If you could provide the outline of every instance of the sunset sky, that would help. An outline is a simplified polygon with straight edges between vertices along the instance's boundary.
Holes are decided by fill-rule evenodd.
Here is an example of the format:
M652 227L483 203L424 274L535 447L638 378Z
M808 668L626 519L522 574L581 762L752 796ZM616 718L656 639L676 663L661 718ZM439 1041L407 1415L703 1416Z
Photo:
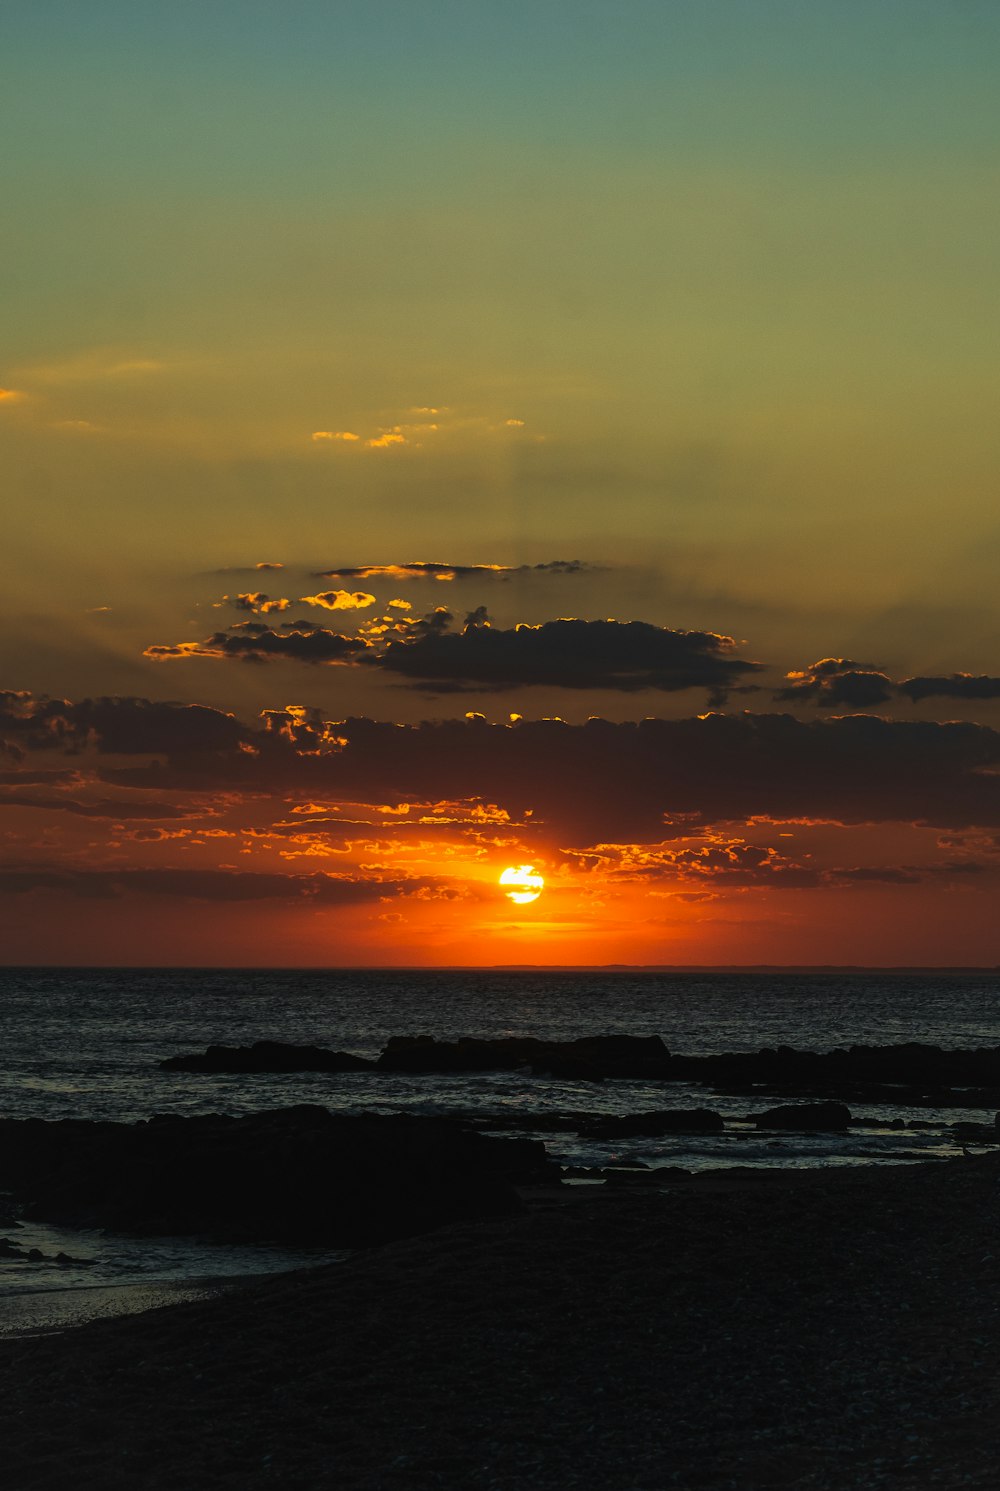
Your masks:
M0 958L8 963L368 964L1000 964L1000 421L997 416L1000 10L991 0L281 0L38 0L6 11L0 33L5 226L0 422L4 479L0 724ZM545 878L537 901L514 906L497 883L503 869L524 864Z

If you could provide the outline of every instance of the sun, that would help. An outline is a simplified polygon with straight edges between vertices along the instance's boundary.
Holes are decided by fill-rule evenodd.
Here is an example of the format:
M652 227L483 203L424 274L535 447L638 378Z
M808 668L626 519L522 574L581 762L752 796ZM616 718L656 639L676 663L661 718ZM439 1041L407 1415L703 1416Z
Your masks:
M513 903L521 905L528 904L537 900L544 886L544 878L535 872L533 865L528 864L505 868L499 878L499 884L504 887L507 896Z

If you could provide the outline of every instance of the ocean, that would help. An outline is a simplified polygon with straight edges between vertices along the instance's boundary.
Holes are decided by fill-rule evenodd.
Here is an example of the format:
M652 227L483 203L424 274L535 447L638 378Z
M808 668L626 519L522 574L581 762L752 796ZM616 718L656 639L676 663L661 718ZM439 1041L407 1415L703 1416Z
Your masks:
M158 1113L235 1113L312 1102L345 1112L407 1112L468 1117L543 1139L551 1156L571 1166L680 1164L694 1171L724 1166L852 1165L938 1159L960 1153L950 1123L993 1119L981 1110L878 1107L848 1135L762 1135L743 1120L752 1101L676 1084L568 1081L516 1073L470 1075L324 1074L201 1075L158 1070L162 1057L203 1050L209 1043L247 1044L260 1039L317 1044L374 1058L392 1035L531 1036L561 1041L597 1034L659 1035L673 1052L701 1055L787 1045L820 1052L851 1044L887 1044L917 1040L954 1048L1000 1045L1000 972L969 973L548 971L532 970L0 969L0 1028L3 1034L0 1117L134 1121ZM20 1249L38 1248L41 1260L0 1257L0 1295L199 1279L293 1267L335 1255L265 1247L236 1249L199 1240L133 1239L32 1225L9 1233ZM598 1141L546 1126L546 1115L607 1115L671 1106L711 1106L727 1119L725 1134ZM58 1250L82 1260L79 1268L51 1261ZM919 1127L890 1128L899 1119Z

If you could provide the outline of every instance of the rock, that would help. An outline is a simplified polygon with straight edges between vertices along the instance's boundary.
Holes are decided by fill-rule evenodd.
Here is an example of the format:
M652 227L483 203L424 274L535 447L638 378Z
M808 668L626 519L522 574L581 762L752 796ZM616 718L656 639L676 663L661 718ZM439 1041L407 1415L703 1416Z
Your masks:
M263 1040L246 1047L231 1047L223 1045L210 1045L204 1053L168 1057L158 1064L164 1070L213 1073L322 1072L348 1072L374 1069L375 1062L347 1053L310 1045L297 1045Z
M778 1129L799 1132L843 1132L853 1121L852 1114L845 1105L834 1102L811 1103L813 1104L782 1105L751 1116L757 1128Z
M917 1106L997 1107L1000 1096L1000 1046L950 1050L925 1043L913 1042L882 1046L857 1045L820 1054L783 1046L746 1053L727 1053L703 1057L671 1056L669 1077L673 1080L695 1081L729 1093L777 1097L815 1097L867 1103L881 1102Z
M951 1132L958 1141L968 1141L989 1144L995 1144L1000 1141L996 1126L972 1122L963 1122L959 1121L950 1125Z
M332 1247L364 1246L429 1230L453 1221L508 1215L522 1208L512 1183L557 1174L537 1141L493 1139L446 1120L428 1117L334 1115L321 1106L303 1105L244 1116L160 1116L133 1125L82 1121L0 1120L0 1185L20 1193L29 1218L153 1234L203 1233L233 1239L325 1244Z
M566 1042L547 1042L527 1037L484 1039L464 1037L451 1043L424 1036L391 1038L376 1063L380 1070L414 1072L472 1072L527 1069L537 1073L549 1073L575 1080L591 1080L613 1077L656 1079L668 1076L671 1056L659 1037L607 1036L586 1037Z

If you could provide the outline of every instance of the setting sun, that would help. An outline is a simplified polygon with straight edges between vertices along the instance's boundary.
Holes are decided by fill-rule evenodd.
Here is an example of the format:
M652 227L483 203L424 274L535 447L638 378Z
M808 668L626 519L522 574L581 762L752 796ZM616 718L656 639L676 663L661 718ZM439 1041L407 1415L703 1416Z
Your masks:
M499 877L499 884L506 888L506 894L511 901L518 905L528 904L537 900L544 886L544 878L535 872L534 866L529 864L506 868Z

